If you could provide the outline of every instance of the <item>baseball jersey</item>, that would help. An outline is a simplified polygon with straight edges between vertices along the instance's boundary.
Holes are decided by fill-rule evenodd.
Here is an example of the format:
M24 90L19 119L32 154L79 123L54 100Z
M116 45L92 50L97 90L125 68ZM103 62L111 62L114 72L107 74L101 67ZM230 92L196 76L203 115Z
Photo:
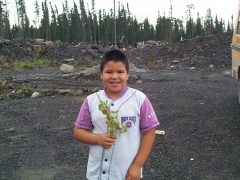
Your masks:
M99 145L89 145L90 149L87 170L87 179L92 180L124 180L128 170L138 152L141 141L141 133L149 130L159 125L159 123L153 108L149 100L145 94L135 89L126 86L117 99L113 101L106 93L105 90L89 95L83 103L76 121L75 125L82 128L90 130L94 133L98 134L107 133L106 115L101 114L103 113L98 108L99 100L105 101L108 100L110 110L118 111L117 115L117 119L121 125L127 126L127 131L120 134L121 135L115 134L118 136L111 148L106 149Z

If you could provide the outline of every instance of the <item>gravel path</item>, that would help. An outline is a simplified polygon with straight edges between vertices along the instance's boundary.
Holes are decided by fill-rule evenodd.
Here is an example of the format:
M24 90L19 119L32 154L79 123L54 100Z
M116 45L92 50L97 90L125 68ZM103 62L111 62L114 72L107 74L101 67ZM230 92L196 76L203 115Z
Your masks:
M133 73L141 76L142 84L128 84L142 91L148 96L152 103L161 124L158 128L166 131L165 136L157 136L153 149L144 167L144 180L175 179L210 179L230 179L234 180L240 178L240 143L240 110L237 99L237 82L231 77L230 69L220 69L211 71L194 70L190 71L164 70L154 70L147 72ZM53 95L33 99L28 97L24 98L0 101L0 179L9 179L39 180L52 179L56 180L77 179L85 180L85 176L88 154L88 146L74 140L72 135L73 127L81 105L86 96ZM81 82L71 78L66 86L76 88L76 82L81 89ZM53 81L43 81L53 85L57 80ZM88 82L92 88L96 81Z

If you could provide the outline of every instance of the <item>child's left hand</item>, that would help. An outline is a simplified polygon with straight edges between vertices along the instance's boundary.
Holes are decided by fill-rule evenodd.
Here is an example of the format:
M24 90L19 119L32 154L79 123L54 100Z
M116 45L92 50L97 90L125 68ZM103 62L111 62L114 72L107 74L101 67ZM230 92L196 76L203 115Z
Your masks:
M126 175L126 180L140 180L141 172L141 167L135 165L131 165L128 170L127 174Z

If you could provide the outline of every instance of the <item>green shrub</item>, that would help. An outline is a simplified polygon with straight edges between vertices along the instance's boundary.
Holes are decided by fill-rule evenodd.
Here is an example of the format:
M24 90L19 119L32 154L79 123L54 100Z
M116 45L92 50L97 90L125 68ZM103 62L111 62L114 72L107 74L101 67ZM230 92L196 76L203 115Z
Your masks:
M24 67L27 67L29 69L33 69L34 67L34 63L33 62L29 62L27 63L26 63Z
M44 60L38 59L36 59L32 62L25 62L22 60L17 61L13 63L13 69L19 72L23 71L23 68L33 69L36 66L34 65L47 66L51 63L48 59L42 59Z
M14 66L14 70L18 72L22 72L24 69L23 68L15 67Z
M50 60L46 59L44 59L43 62L44 65L50 65L51 64Z
M80 70L84 70L88 67L84 66L80 66L79 68Z
M25 62L21 61L17 61L13 63L13 66L16 68L22 68L27 64Z
M25 85L21 85L21 86L16 89L23 91L21 92L32 92L34 89L30 86Z

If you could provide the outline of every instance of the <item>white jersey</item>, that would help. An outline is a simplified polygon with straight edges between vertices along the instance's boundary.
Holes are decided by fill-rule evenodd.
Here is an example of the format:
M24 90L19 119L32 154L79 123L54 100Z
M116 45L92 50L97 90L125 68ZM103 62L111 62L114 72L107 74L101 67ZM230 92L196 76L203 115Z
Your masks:
M114 101L108 97L104 90L88 96L82 106L77 120L75 125L87 129L91 129L92 132L98 134L107 133L106 115L103 115L101 111L98 108L99 100L106 101L108 99L110 110L119 111L117 114L117 119L119 123L127 127L127 132L124 132L118 136L111 148L107 149L104 148L99 145L90 145L90 150L87 171L87 179L92 180L124 180L127 172L137 153L141 142L141 133L149 130L159 125L157 118L151 104L146 95L139 91L126 86L119 98Z

